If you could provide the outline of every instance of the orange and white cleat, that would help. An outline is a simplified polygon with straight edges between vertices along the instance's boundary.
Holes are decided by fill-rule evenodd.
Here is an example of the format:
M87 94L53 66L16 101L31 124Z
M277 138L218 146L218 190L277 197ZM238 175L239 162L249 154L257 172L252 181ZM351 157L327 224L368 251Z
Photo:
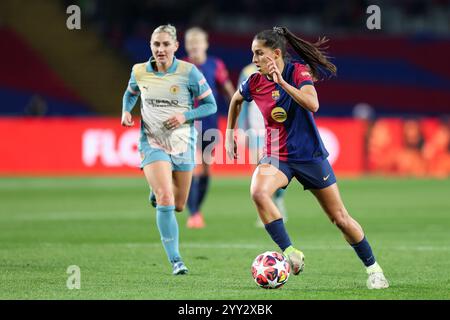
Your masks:
M191 229L200 229L206 227L203 216L201 213L202 212L197 212L189 217L187 221L187 227Z

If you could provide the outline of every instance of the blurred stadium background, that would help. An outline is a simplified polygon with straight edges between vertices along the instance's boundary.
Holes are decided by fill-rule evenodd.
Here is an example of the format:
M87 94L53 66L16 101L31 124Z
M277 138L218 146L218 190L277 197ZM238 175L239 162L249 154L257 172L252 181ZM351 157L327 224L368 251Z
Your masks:
M436 242L428 244L426 235L418 238L429 245L442 245L436 254L448 256L449 240L444 229L449 227L448 183L450 170L450 0L365 1L285 0L276 2L266 0L218 1L194 0L107 1L103 0L1 0L0 5L0 160L0 208L4 228L1 233L6 247L3 256L7 271L25 268L25 261L42 262L26 247L44 240L47 244L38 252L54 252L55 257L64 255L62 246L49 248L48 243L71 241L80 235L102 241L120 234L117 223L130 227L127 240L147 242L147 230L139 229L143 236L136 240L133 227L140 228L140 224L126 225L124 216L108 225L114 234L101 233L105 226L99 222L89 236L80 219L86 219L92 229L96 210L99 220L127 205L114 200L129 195L133 210L149 211L144 205L147 193L138 165L137 143L138 129L120 128L121 103L132 65L147 60L150 54L148 42L152 29L161 24L171 23L177 27L180 44L178 58L185 55L183 40L184 31L191 26L201 26L209 32L210 54L223 59L236 86L239 73L251 60L250 43L255 32L278 25L286 26L304 38L314 41L319 35L331 38L329 53L338 68L338 77L316 84L321 105L316 117L338 177L349 189L347 197L364 208L367 203L375 208L382 203L387 206L397 201L395 208L411 205L421 209L412 215L410 230L398 220L395 229L407 232L401 236L404 241L417 240L413 230L431 220L430 232L434 232ZM248 224L253 224L255 215L249 199L233 189L231 181L217 179L216 187L205 210L219 210L224 218L229 212L222 212L228 203L240 201L249 214ZM252 166L214 164L212 173L217 176L245 176L236 182L242 193L246 192ZM72 3L81 7L83 29L70 31L66 28L67 8ZM368 30L366 9L371 3L381 7L381 30ZM410 210L402 208L391 214L384 210L383 220L367 216L374 225L373 234L390 228L388 221L399 213L408 214ZM66 212L66 231L47 228L57 216L47 216L47 212L65 212L67 206L79 213ZM52 181L55 176L133 176L135 180L91 180L75 179ZM15 291L3 288L2 297L39 297L39 286L28 296L24 285ZM219 101L220 127L225 128L227 109L226 101ZM358 197L358 192L377 193L387 186L386 193L369 200ZM434 296L448 298L448 283L433 278L436 286L443 285L447 288ZM221 231L211 226L211 239L222 236ZM127 296L114 293L108 297L139 297L139 291ZM122 186L142 194L120 193ZM44 297L58 297L49 286ZM418 178L396 183L392 177ZM16 280L3 274L5 282L13 286ZM408 190L397 199L391 195L401 189ZM193 243L199 242L195 235L184 234ZM244 248L245 254L257 254L254 248ZM295 208L288 191L288 208ZM151 235L157 249L159 240L155 233ZM91 251L93 260L103 248ZM142 222L141 216L131 214L130 218ZM258 236L270 245L262 231ZM190 297L188 292L176 296L180 298ZM97 198L88 191L95 187ZM421 288L432 296L432 289ZM228 219L218 220L226 226ZM103 207L108 202L108 214ZM36 232L33 237L24 232ZM45 220L50 224L40 225Z
M178 28L181 45L178 56L184 56L183 33L189 26L200 25L210 32L210 54L223 59L236 86L240 70L251 61L251 38L257 31L277 25L285 25L311 41L322 35L331 38L330 54L339 70L337 78L317 84L322 108L317 116L338 174L355 175L374 173L414 176L448 177L450 170L449 146L450 82L450 50L449 1L375 1L369 3L381 5L382 29L370 31L366 27L368 1L358 0L338 3L331 1L281 1L275 13L267 9L271 2L245 0L238 6L229 1L117 1L87 0L82 1L2 1L0 13L1 78L0 85L2 141L0 145L4 155L0 161L0 173L9 174L53 173L58 174L83 173L133 173L139 160L135 151L135 130L122 130L117 124L121 109L121 99L132 65L147 60L149 56L148 38L155 26L170 22ZM69 31L64 25L68 16L64 10L71 4L79 4L82 14L82 30ZM230 171L244 174L250 170L245 166L217 166L213 169L218 174ZM24 158L17 142L26 138L28 151L34 154L34 161ZM219 113L224 127L227 110L227 103L219 98ZM60 161L69 156L70 161Z

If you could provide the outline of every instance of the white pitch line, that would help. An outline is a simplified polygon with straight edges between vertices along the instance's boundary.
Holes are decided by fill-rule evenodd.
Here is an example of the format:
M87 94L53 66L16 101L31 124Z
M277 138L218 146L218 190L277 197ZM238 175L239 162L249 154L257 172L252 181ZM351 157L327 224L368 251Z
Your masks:
M275 245L263 243L258 244L256 243L226 243L222 242L216 243L204 243L184 242L180 241L180 248L209 249L259 249L263 250L264 248L277 250ZM157 248L161 247L161 243L142 243L138 242L126 243L108 243L104 244L90 243L76 244L54 243L50 243L37 243L36 246L53 247L61 246L86 247L106 247L111 246L115 247L136 248ZM450 251L450 246L386 246L384 249L400 251ZM307 250L311 251L316 250L353 250L349 245L304 245L299 247L303 250ZM377 249L383 248L383 245L378 245Z

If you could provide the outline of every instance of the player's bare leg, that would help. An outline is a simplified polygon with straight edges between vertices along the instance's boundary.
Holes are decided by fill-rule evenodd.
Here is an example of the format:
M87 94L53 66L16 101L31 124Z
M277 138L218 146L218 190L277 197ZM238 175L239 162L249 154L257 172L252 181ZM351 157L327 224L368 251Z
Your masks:
M344 237L347 241L354 249L366 267L366 270L369 276L367 283L368 289L380 289L387 288L389 284L385 277L381 268L376 261L371 249L365 237L363 230L357 221L350 216L345 207L342 200L336 183L326 188L322 189L311 190L330 219L342 232Z
M275 220L283 218L279 210L276 206L272 198L272 196L276 190L285 186L288 184L288 178L279 170L269 164L261 164L255 169L251 183L251 195L256 207L261 220L265 224L269 223Z
M272 165L268 164L260 164L256 169L253 175L251 185L251 196L257 208L258 213L267 231L283 252L290 264L294 275L298 275L304 268L304 255L301 251L294 248L291 243L283 222L281 213L273 201L272 196L276 190L287 185L289 181L285 174Z
M175 211L180 212L184 210L188 197L191 184L192 176L192 171L173 171L173 185L174 189L175 207Z
M174 197L172 181L172 166L169 162L163 161L157 161L145 166L143 169L145 176L150 187L154 193L156 197L157 203L161 205L166 206L174 205Z
M318 200L321 206L333 224L334 224L342 231L343 235L349 244L354 244L359 242L364 238L364 233L360 225L349 214L343 203L336 183L324 189L313 189L312 192Z

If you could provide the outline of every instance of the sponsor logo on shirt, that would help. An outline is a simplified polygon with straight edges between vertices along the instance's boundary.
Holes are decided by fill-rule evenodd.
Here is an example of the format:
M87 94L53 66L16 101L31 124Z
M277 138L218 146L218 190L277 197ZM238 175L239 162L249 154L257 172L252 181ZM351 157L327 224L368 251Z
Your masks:
M165 107L178 106L179 102L178 100L159 99L145 99L145 102L152 107Z
M287 114L285 110L283 108L279 107L275 107L272 111L271 114L272 119L277 122L280 123L284 122L287 118Z

